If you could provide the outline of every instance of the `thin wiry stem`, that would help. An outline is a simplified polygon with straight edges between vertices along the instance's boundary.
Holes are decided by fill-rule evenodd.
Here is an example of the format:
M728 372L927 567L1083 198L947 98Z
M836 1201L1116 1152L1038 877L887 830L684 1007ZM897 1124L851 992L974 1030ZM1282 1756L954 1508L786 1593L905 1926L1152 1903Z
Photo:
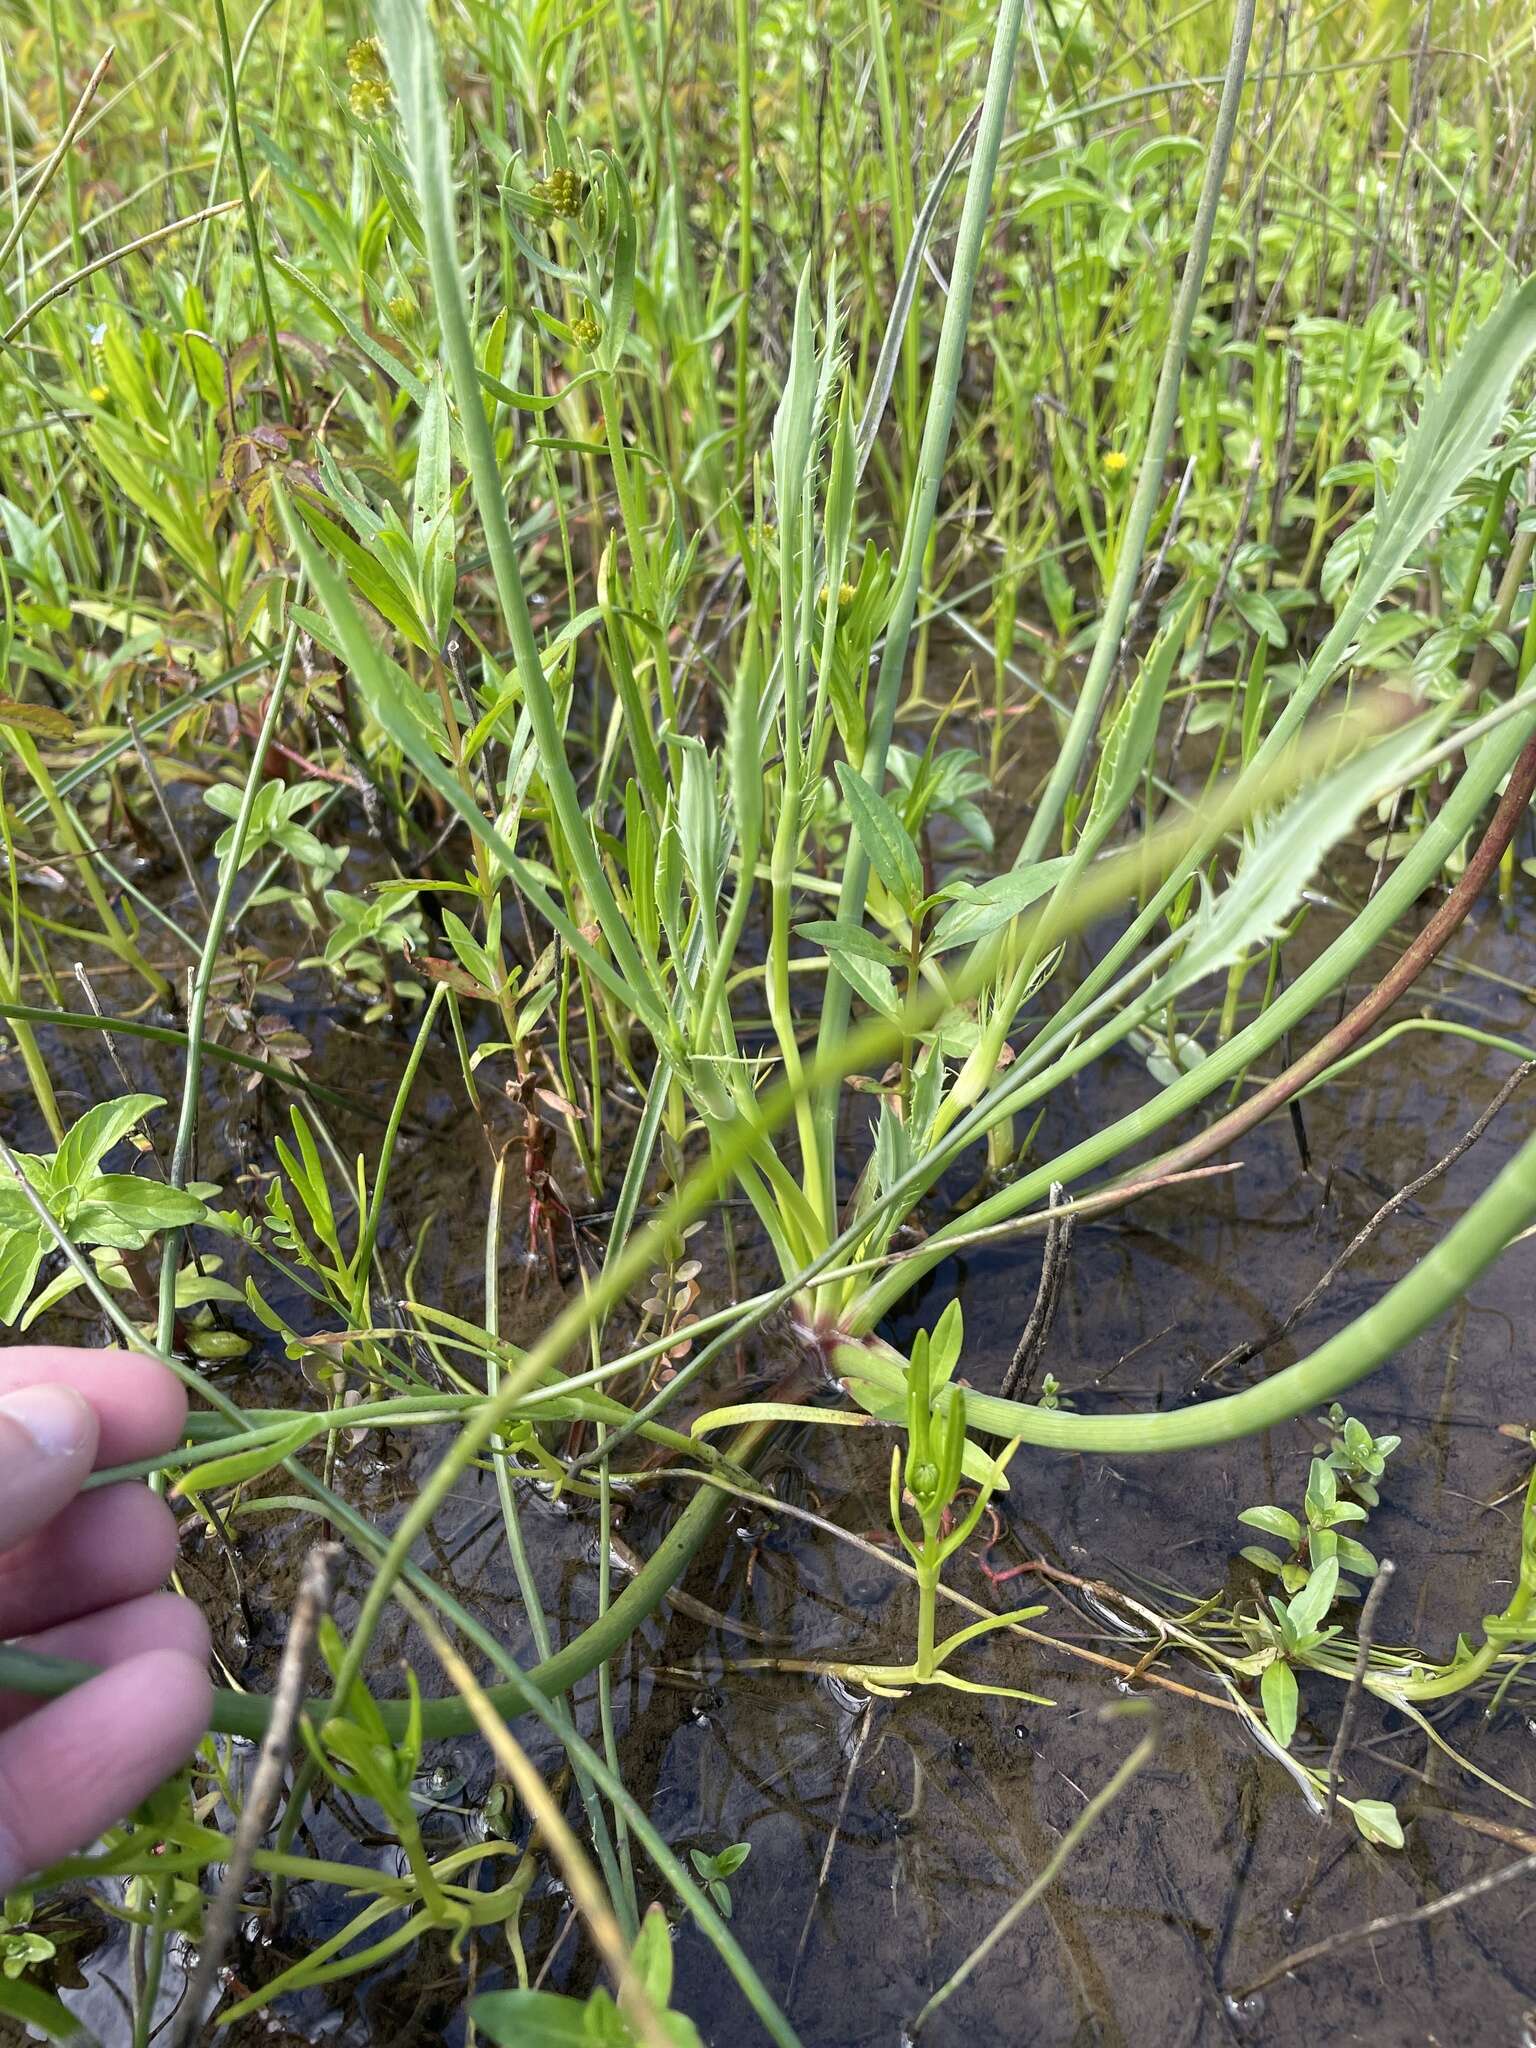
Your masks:
M998 19L933 371L915 484L911 498L894 593L870 713L861 773L878 791L884 783L887 758L945 466L967 339L972 303L989 216L993 182L1008 105L1024 0L1004 0ZM827 1053L846 1033L852 992L834 962L830 963L817 1043L819 1056ZM863 918L870 862L857 838L848 848L838 906L838 919L857 923ZM823 1147L823 1213L835 1214L832 1145ZM831 1118L833 1097L822 1092L822 1122Z
M241 202L229 200L205 208L159 227L86 263L59 280L24 309L0 337L0 343L12 343L40 313L90 276L130 255L143 251L184 230L232 211Z
M1218 206L1237 123L1257 0L1238 0L1234 15L1230 51L1202 190L1170 327L1136 489L1126 521L1089 668L1055 762L1019 855L1021 865L1040 859L1050 843L1094 737L1119 658L1125 626L1141 573L1148 535L1163 492L1163 468L1177 420L1184 362L1210 251Z
M224 0L213 0L220 42L230 137L253 264L277 382L280 407L285 423L292 425L294 416L293 397L268 281L245 156L238 107L238 84Z
M199 963L195 971L188 1017L186 1065L181 1103L170 1168L171 1186L184 1188L190 1173L200 1096L201 1062L207 1009L250 821L260 789L269 744L280 717L300 630L296 621L288 629L231 835ZM157 1343L162 1352L172 1349L176 1309L175 1286L182 1234L180 1228L168 1230L163 1241Z
M114 57L114 47L109 45L95 67L83 90L54 150L40 169L27 196L20 204L10 229L0 247L0 268L4 265L19 242L28 220L49 187L60 164L71 147L99 86Z
M1383 1559L1371 1584L1362 1607L1357 1630L1357 1652L1327 1769L1328 1785L1326 1816L1331 1826L1336 1816L1342 1764L1350 1743L1367 1674L1377 1615L1396 1568L1390 1559Z
M1086 1833L1157 1753L1158 1732L1155 1726L1130 1753L1103 1787L1092 1796L1062 1837L1040 1871L979 1944L923 2006L910 2029L913 2038L983 1962L1055 1880Z

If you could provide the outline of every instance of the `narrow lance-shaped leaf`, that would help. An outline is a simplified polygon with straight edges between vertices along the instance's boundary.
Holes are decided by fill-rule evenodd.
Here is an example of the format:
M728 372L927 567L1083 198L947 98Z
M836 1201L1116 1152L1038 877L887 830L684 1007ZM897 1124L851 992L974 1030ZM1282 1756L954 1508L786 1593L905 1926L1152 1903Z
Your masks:
M922 893L922 868L917 849L894 807L845 761L837 764L837 777L849 807L855 835L883 884L909 916L914 915Z
M1376 512L1372 542L1345 605L1311 661L1255 762L1268 762L1291 737L1342 660L1369 613L1399 577L1415 549L1443 515L1460 485L1486 454L1492 436L1502 421L1515 380L1536 345L1536 278L1510 293L1468 338L1440 384L1432 391L1408 436L1394 485Z
M1175 606L1142 663L1136 677L1106 734L1079 850L1086 859L1099 848L1133 796L1153 755L1167 687L1197 593L1193 588Z
M536 873L466 792L424 735L419 705L408 704L395 668L379 655L344 584L292 514L288 515L289 533L304 569L321 598L357 688L364 697L374 718L438 795L493 853L505 872L597 980L640 1015L648 1015L648 1000L591 941L549 894Z
M979 884L953 883L942 892L953 901L929 936L928 951L934 955L978 942L991 935L1053 889L1076 862L1076 856L1060 856L1019 869L1010 870Z
M1240 958L1250 947L1276 936L1325 856L1350 830L1369 797L1392 786L1422 751L1425 731L1421 723L1360 754L1306 790L1251 834L1235 875L1221 894L1208 898L1191 923L1189 941L1175 965L1154 985L1158 1002Z
M563 730L541 661L526 598L500 468L485 411L457 247L457 205L438 55L422 0L375 0L375 13L398 103L420 210L444 354L458 408L475 503L480 515L495 585L515 652L516 668L537 739L541 772L568 852L616 962L623 994L660 1041L674 1037L663 999L618 911L565 752ZM485 823L461 790L454 805L477 830Z
M318 1423L312 1419L305 1419L278 1437L249 1449L199 1464L184 1472L172 1490L177 1497L193 1498L206 1492L249 1482L274 1469L302 1448L317 1433Z

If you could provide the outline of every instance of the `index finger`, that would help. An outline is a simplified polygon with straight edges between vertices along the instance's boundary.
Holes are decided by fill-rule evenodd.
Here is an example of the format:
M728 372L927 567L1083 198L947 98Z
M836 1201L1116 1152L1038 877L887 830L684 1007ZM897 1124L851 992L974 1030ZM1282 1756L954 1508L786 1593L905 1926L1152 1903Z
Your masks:
M99 1417L100 1433L95 1463L99 1470L158 1454L180 1440L188 1405L184 1389L173 1374L155 1360L126 1351L23 1344L0 1350L0 1392L47 1383L69 1384L89 1402Z

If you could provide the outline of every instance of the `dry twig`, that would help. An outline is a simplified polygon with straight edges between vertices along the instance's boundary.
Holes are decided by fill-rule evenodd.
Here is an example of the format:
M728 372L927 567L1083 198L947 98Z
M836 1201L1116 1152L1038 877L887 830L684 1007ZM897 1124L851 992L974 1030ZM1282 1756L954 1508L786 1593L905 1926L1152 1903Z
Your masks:
M222 1885L206 1919L198 1960L172 2036L172 2048L187 2048L197 2033L242 1908L244 1892L256 1853L274 1818L290 1753L293 1733L303 1702L319 1624L330 1605L333 1578L343 1551L338 1543L320 1543L307 1556L273 1694L272 1712L236 1827Z
M1331 1827L1336 1815L1340 1769L1351 1739L1367 1672L1376 1619L1382 1600L1395 1572L1392 1560L1383 1559L1365 1597L1358 1624L1356 1657L1328 1765L1328 1789L1326 1817Z
M999 1390L1002 1397L1028 1398L1056 1316L1069 1265L1076 1215L1070 1210L1058 1218L1054 1213L1047 1225L1036 1299ZM1065 1187L1059 1182L1051 1186L1049 1203L1052 1213L1061 1208L1065 1200Z
M1233 1996L1239 2003L1292 1972L1340 1952L1357 1943L1424 1922L1461 1907L1519 1877L1536 1874L1536 1854L1531 1854L1417 1907L1399 1913L1383 1915L1353 1928L1342 1930L1279 1961Z
M1246 1341L1222 1356L1201 1377L1207 1380L1258 1356L1284 1338L1306 1316L1346 1265L1363 1250L1397 1211L1440 1178L1475 1145L1511 1097L1536 1069L1536 1058L1522 1063L1497 1092L1471 1127L1442 1158L1392 1196L1373 1215L1307 1293L1291 1309L1276 1328L1262 1339Z

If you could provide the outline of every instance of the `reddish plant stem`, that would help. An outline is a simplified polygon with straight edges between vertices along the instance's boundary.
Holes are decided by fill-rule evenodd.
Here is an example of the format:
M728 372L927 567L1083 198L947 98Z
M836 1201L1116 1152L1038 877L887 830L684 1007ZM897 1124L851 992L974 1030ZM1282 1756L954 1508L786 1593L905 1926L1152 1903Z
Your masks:
M1117 1192L1127 1201L1147 1190L1150 1182L1204 1162L1262 1122L1354 1048L1427 969L1463 923L1498 866L1536 790L1536 741L1533 737L1518 757L1505 791L1483 837L1452 891L1387 973L1356 1006L1301 1057L1234 1110L1185 1143L1162 1156L1147 1173L1123 1184Z

